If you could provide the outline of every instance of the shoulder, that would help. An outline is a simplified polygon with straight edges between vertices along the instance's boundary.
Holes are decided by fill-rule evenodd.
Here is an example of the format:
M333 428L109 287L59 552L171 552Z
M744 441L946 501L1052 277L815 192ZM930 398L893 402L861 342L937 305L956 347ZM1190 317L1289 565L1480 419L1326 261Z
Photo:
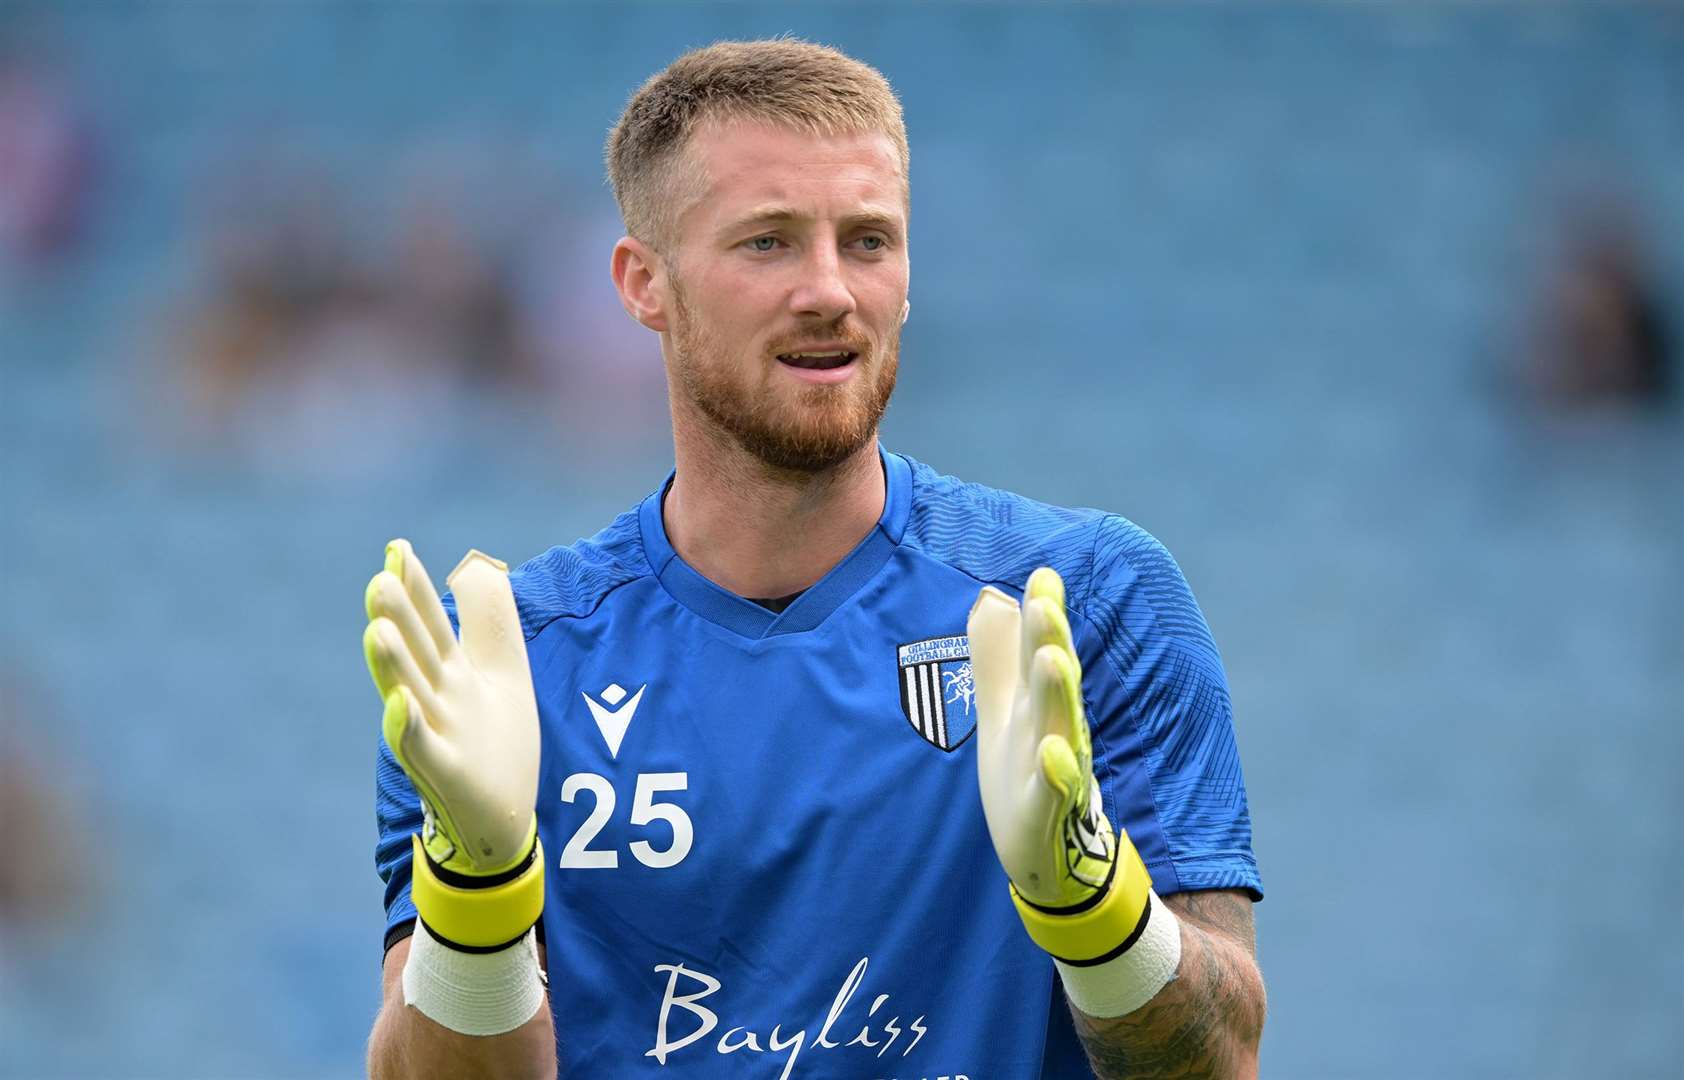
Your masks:
M582 618L591 615L615 589L652 573L642 545L636 508L621 514L611 524L593 536L548 549L509 572L525 638L529 641L557 618ZM454 599L446 596L445 602L454 622Z
M1173 592L1175 582L1185 589L1179 569L1162 544L1147 531L1119 514L1092 508L1056 506L1003 490L945 475L910 458L913 486L911 509L903 543L988 584L1019 590L1031 572L1042 564L1054 567L1063 578L1072 607L1084 608L1089 597L1137 586L1156 592Z
M1094 583L1085 606L1088 615L1100 622L1123 619L1126 613L1148 618L1158 630L1203 645L1209 645L1209 631L1181 568L1162 543L1144 529L1127 520L1113 515L1104 521L1096 537Z
M903 545L985 583L1018 591L1034 568L1050 564L1065 578L1067 590L1076 595L1090 568L1095 537L1104 513L1095 509L1058 507L1007 491L943 474L911 458L912 496Z

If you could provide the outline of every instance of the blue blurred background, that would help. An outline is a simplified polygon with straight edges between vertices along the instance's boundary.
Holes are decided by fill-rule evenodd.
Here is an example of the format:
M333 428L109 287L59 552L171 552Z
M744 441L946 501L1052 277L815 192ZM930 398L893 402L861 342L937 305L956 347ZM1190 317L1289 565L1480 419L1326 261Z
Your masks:
M382 893L372 865L376 701L359 655L362 589L390 535L408 535L438 570L475 545L516 561L595 529L658 484L671 460L656 342L621 314L606 272L618 221L600 172L600 142L632 88L688 45L785 31L840 46L884 70L904 98L913 150L913 311L885 441L940 468L1047 500L1119 510L1165 540L1200 596L1229 669L1267 899L1257 913L1271 1004L1263 1075L1293 1078L1678 1077L1684 1048L1684 435L1677 398L1684 317L1684 8L1647 4L1234 3L1073 6L10 3L0 8L0 812L0 1075L354 1077L378 999Z

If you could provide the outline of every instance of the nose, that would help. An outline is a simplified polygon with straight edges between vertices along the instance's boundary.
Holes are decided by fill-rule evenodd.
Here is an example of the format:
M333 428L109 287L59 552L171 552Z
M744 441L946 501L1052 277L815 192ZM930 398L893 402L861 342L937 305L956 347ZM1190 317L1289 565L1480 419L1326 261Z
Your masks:
M833 243L820 243L812 246L801 266L799 280L789 299L794 315L833 322L856 311L855 298L844 276L841 252Z

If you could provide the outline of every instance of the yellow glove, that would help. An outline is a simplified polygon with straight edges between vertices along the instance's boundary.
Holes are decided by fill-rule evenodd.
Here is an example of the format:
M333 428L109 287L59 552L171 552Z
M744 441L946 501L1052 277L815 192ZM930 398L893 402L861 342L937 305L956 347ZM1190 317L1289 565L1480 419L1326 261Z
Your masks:
M1126 832L1116 832L1102 811L1100 790L1093 773L1091 736L1083 705L1080 669L1066 612L1064 585L1056 572L1043 566L1029 577L1022 605L994 587L983 588L969 615L968 634L978 713L978 769L983 808L993 844L1008 877L1013 901L1032 939L1057 960L1071 999L1089 1015L1114 1016L1139 1007L1172 976L1179 959L1179 933L1173 916L1154 899L1149 874ZM1159 924L1143 943L1149 921Z
M446 579L456 599L461 634L459 641L423 566L405 539L388 544L385 568L372 579L364 596L369 622L363 638L366 660L384 704L383 733L397 761L413 782L424 807L424 827L414 841L412 897L423 924L442 942L464 952L487 952L505 947L523 937L540 916L544 898L544 861L537 837L535 807L540 749L538 717L522 629L504 563L472 550Z

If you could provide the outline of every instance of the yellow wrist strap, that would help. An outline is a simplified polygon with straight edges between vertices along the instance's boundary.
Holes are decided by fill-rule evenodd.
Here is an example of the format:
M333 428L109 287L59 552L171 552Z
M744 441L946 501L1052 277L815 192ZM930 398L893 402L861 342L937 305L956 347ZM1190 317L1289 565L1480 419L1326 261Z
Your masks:
M534 836L533 859L518 875L492 886L459 886L445 882L436 873L417 834L412 838L413 852L412 899L423 922L442 943L471 951L495 949L515 941L538 921L544 905L544 856L541 842Z
M1010 893L1032 940L1055 958L1074 965L1099 963L1123 952L1138 935L1148 908L1151 885L1150 876L1133 844L1118 844L1117 861L1109 888L1094 906L1067 914L1039 907L1024 899L1013 886Z

